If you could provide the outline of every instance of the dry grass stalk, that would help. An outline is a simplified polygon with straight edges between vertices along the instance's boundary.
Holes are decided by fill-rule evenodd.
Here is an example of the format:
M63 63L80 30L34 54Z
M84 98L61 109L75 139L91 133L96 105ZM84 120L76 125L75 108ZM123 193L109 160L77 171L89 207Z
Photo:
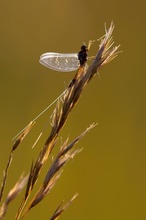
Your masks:
M78 150L80 149L74 150L73 148L76 143L88 132L97 125L95 124L93 124L88 128L80 135L73 141L69 144L68 143L68 139L64 142L57 156L52 165L48 171L42 185L30 203L26 209L23 216L21 217L24 217L27 212L33 207L39 203L50 191L54 186L56 183L62 172L62 170L61 168L72 158L78 153L82 150ZM33 175L31 174L30 174L31 176Z
M54 147L58 138L59 133L61 129L65 124L69 115L69 114L79 99L84 89L89 82L92 78L98 71L98 70L117 56L117 50L119 46L113 47L113 43L112 34L114 26L112 22L110 27L103 37L99 46L99 50L93 61L91 65L87 68L86 64L82 66L80 66L75 77L74 78L71 83L65 91L62 97L58 102L52 116L52 129L49 136L46 141L44 146L41 150L35 163L31 167L24 198L16 216L16 220L20 219L25 216L25 215L30 209L36 205L49 193L51 189L55 184L57 180L61 174L61 169L67 161L76 155L80 150L73 151L72 148L77 141L87 133L87 131L94 127L95 125L91 126L77 138L67 146L67 141L64 143L59 153L51 167L48 171L42 185L34 197L26 208L24 212L23 211L27 201L37 181L41 171ZM50 220L57 219L60 215L64 211L68 205L61 209L58 208ZM14 150L20 142L21 138L20 137L16 140Z

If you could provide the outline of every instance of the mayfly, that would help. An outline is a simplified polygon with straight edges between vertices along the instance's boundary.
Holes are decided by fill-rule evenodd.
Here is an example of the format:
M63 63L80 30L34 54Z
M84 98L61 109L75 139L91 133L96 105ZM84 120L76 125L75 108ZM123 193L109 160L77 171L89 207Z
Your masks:
M87 54L88 51L93 41L89 41L88 48L86 45L82 45L79 53L71 53L67 54L51 52L45 53L40 56L40 58L39 62L46 67L56 71L64 72L68 72L76 70L80 67L85 65L86 62L88 57ZM38 115L31 121L33 123L57 101L63 96L72 83L74 83L74 78L70 84L69 84L68 88L64 91L48 106ZM27 127L27 126L19 132L12 140L16 139Z
M81 47L81 51L78 53L71 53L67 54L59 53L50 52L42 54L40 58L40 63L45 66L51 69L58 71L64 72L68 72L77 70L79 66L84 64L86 62L87 58L87 53L88 49L86 45L84 45Z

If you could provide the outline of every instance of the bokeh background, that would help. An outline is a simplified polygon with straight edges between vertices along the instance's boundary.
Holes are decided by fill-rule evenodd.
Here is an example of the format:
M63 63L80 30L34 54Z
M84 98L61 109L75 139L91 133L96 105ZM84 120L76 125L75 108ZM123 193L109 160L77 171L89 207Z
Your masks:
M66 0L59 1L41 0L14 0L12 1L1 1L0 8L0 105L0 181L2 181L3 172L12 144L12 138L39 113L61 93L74 76L75 72L67 73L55 72L40 65L38 61L42 53L51 51L67 53L78 52L83 42L101 37L104 33L104 24L110 25L112 19L115 25L114 36L115 45L120 44L123 52L114 60L100 71L100 80L97 75L88 85L79 102L71 113L67 123L62 131L56 148L53 152L54 157L61 144L68 136L72 140L94 122L99 124L80 141L77 147L83 148L83 151L67 164L60 179L50 194L37 206L31 210L25 219L48 219L63 199L67 202L76 191L80 195L60 218L66 220L82 219L115 220L146 220L146 143L145 139L146 125L146 119L145 115L146 109L146 51L145 46L146 32L145 28L146 16L145 10L146 4L144 0L134 1L130 0L116 1L76 0L72 1ZM42 128L52 113L54 106L39 119L31 132L15 153L10 171L4 196L6 195L18 179L22 172L28 173L32 160L35 160L49 133L50 124L38 144L32 151L31 147ZM11 204L5 219L9 220L13 219L23 195L22 194ZM92 45L89 55L95 55L98 48L98 41ZM41 183L50 162L48 162L37 186Z

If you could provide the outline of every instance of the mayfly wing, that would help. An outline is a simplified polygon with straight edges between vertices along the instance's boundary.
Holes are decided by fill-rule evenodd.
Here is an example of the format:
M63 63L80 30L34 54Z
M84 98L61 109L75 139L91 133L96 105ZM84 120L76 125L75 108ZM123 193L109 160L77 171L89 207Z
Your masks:
M79 62L77 53L71 53L67 54L51 52L49 52L41 55L40 59L40 63L45 66L51 69L58 71L64 72L68 72L76 70L79 66Z

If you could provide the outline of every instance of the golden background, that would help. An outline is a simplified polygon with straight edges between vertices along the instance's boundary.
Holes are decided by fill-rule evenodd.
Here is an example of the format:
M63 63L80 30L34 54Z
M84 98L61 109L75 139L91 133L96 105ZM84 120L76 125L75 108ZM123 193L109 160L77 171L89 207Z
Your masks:
M100 71L100 80L97 75L89 84L76 107L72 111L68 120L60 135L57 148L53 152L54 156L62 141L68 137L72 140L94 122L99 122L97 126L78 143L77 147L83 148L83 151L67 164L60 179L49 195L37 206L30 211L25 219L48 219L63 199L67 202L77 191L79 195L70 207L60 218L66 220L84 219L111 220L146 220L146 143L145 139L146 125L146 119L145 115L146 109L146 52L145 43L146 35L145 24L146 20L145 11L146 4L144 0L136 1L125 0L121 1L112 1L78 0L70 1L64 0L60 1L32 0L13 1L1 1L0 12L0 85L0 166L0 181L2 181L3 173L12 144L11 139L27 124L62 92L74 76L75 72L67 73L55 72L40 65L38 61L41 54L50 51L68 53L78 52L83 42L101 37L104 33L104 23L108 28L112 20L115 24L114 37L115 45L121 44L120 48L123 52L114 60ZM51 126L49 125L38 145L32 151L31 147L42 128L52 113L54 106L40 118L31 132L14 154L13 162L10 169L4 196L9 192L23 171L28 174L31 163L35 159L47 136ZM23 195L22 192L11 205L5 219L12 220L18 208ZM97 42L92 45L89 56L95 55L98 48ZM50 162L45 167L40 184Z

